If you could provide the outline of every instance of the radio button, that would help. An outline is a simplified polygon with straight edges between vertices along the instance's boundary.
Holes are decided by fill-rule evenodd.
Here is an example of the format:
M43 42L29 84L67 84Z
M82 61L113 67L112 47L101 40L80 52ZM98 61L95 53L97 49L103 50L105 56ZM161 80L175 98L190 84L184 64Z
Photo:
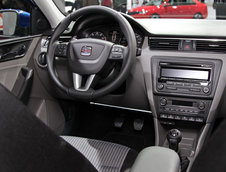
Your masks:
M166 111L169 111L171 109L169 108L165 108Z
M190 113L191 113L195 112L192 110L187 111Z
M177 115L175 116L175 120L181 120L181 116Z
M193 117L189 117L188 121L189 120L190 121L194 121L197 120Z
M172 108L170 108L170 111L176 111L176 109Z
M168 115L168 119L174 119L174 116L172 115Z
M184 112L187 113L190 111L186 109L185 108Z
M192 83L184 83L184 86L189 86L190 88L191 84Z
M165 87L164 86L163 84L158 84L158 89L161 90Z
M178 83L180 82L176 83L176 86L183 86L183 83Z
M201 85L199 84L193 84L194 87L199 87Z
M166 89L173 90L177 90L177 88L175 87L166 87Z
M169 85L174 85L174 82L170 81L167 81L166 84Z
M200 92L202 90L197 88L193 88L191 89L190 90L190 91L195 92Z
M167 115L165 114L160 114L160 118L167 118Z
M185 121L188 121L188 117L186 116L182 116L182 118L181 119Z
M205 103L204 102L200 102L198 106L199 109L201 110L205 109Z
M204 122L204 119L200 117L196 117L195 121L198 122Z
M204 87L203 90L204 93L206 94L210 92L210 89L208 87Z

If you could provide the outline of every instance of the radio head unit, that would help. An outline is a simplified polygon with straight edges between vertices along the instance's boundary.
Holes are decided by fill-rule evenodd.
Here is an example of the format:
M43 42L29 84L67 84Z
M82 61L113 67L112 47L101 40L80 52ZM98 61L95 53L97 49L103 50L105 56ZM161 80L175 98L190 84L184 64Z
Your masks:
M190 58L186 59L176 58L172 57L171 60L163 58L156 58L158 57L152 59L152 68L154 76L154 93L160 93L172 95L181 95L194 96L199 95L202 97L208 97L213 96L213 86L219 76L221 66L221 62L217 60L202 60Z
M164 62L160 62L159 65L158 78L157 87L158 91L182 93L193 94L207 95L211 94L211 82L212 78L213 64L194 64L176 63Z

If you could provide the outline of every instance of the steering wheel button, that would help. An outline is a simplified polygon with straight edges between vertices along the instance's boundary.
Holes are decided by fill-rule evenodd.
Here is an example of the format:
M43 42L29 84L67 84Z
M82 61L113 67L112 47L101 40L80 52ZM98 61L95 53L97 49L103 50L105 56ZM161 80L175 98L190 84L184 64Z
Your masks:
M122 50L124 49L120 48L119 47L118 52L122 53L124 51Z
M118 52L119 50L119 48L115 48L115 52Z
M122 55L118 54L113 54L112 57L114 59L122 59Z

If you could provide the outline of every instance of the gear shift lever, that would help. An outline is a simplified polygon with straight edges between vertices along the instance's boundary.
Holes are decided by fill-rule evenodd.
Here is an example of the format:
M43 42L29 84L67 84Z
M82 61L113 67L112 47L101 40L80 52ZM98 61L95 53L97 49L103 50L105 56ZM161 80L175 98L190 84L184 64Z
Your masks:
M171 129L168 133L167 135L167 139L169 143L169 148L175 151L176 152L178 152L178 146L182 138L181 132L179 130L175 129Z

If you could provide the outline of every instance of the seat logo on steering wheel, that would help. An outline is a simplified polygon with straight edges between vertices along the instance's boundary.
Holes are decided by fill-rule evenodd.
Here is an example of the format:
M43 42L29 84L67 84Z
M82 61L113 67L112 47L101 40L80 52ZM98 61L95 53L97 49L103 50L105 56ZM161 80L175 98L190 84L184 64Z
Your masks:
M81 55L84 56L90 56L92 53L92 47L90 46L83 46L81 49Z

